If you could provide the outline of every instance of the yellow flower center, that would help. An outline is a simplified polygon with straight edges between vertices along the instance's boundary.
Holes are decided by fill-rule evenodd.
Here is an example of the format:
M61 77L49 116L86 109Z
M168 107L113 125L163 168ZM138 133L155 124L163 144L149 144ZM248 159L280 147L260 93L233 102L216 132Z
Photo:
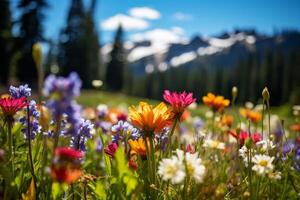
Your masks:
M195 170L195 168L189 163L187 163L187 170L189 174L193 174Z
M268 165L268 161L264 160L263 160L259 162L259 165L265 167Z
M176 172L176 168L173 166L167 166L166 169L166 173L169 174L174 174Z

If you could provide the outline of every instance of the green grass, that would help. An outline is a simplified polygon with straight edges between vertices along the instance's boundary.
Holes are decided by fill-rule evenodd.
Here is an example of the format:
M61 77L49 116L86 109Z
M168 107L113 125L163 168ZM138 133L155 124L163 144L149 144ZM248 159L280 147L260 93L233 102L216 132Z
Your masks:
M149 102L154 104L158 103L157 101L143 98L128 96L124 94L120 93L114 93L101 91L91 90L86 90L82 91L81 96L77 99L79 103L85 106L90 106L94 107L98 105L99 104L106 104L111 107L122 105L128 106L133 105L137 105L140 101L144 101Z

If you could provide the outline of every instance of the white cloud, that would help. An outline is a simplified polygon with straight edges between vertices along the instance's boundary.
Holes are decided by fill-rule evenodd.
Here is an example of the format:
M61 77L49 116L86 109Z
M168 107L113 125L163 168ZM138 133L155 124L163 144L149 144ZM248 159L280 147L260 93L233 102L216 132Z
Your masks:
M161 15L160 14L157 10L147 7L136 7L131 9L130 8L129 13L130 15L137 18L152 19L159 19Z
M137 18L130 16L122 14L118 14L116 15L111 17L105 20L101 23L101 27L105 30L116 30L120 24L121 24L124 30L142 30L147 28L148 26L149 28L149 23L146 21L142 19Z
M175 13L173 17L177 20L182 21L188 21L193 19L192 15L180 12L176 12L178 13Z

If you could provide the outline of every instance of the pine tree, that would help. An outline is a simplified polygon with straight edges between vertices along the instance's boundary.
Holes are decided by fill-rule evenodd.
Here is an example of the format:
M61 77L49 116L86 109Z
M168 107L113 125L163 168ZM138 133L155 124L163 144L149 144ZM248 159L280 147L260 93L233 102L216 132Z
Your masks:
M1 57L0 62L0 69L1 71L0 76L0 80L2 84L7 84L9 73L10 61L11 61L13 46L13 41L11 31L12 24L11 19L11 14L9 6L9 1L7 0L4 0L0 1L0 11L1 9L0 16L0 53Z
M96 5L96 0L93 0L89 9L86 12L84 9L82 0L72 0L67 20L67 24L65 28L61 31L61 37L59 47L58 61L62 75L67 75L71 72L74 71L78 73L83 81L83 87L88 88L92 86L91 84L94 79L99 79L99 58L98 54L99 48L98 35L95 29L95 26L93 16Z
M20 30L18 42L18 47L21 51L21 55L18 61L17 70L17 75L20 81L28 83L32 85L35 85L37 77L37 70L34 62L32 56L32 47L34 43L39 42L45 40L43 33L43 28L42 23L45 17L44 13L44 9L48 7L48 5L45 0L21 0L18 7L22 12L20 19Z
M107 89L115 91L120 91L123 87L124 67L125 69L126 64L126 60L124 52L123 43L123 30L121 24L117 30L113 46L113 48L110 55L111 59L107 66L106 75L106 79Z

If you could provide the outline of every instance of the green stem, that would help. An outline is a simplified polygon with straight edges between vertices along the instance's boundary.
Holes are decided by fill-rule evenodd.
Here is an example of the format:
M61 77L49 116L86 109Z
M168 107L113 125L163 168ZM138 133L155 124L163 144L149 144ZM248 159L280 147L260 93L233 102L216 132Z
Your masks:
M12 123L9 119L7 123L8 132L8 136L9 148L9 158L11 167L12 179L13 181L15 176L14 173L14 161L13 142L12 127Z
M36 178L34 170L34 166L32 157L32 153L31 138L30 121L30 109L28 104L27 107L27 131L28 147L28 151L30 164L31 172L32 176L34 180L34 185L35 189L37 189L36 180Z
M170 130L169 140L167 154L168 152L170 156L172 153L172 137L175 131L177 124L177 123L179 120L179 118L177 117L175 117L172 127L171 132Z
M56 124L56 128L54 138L54 140L53 153L56 148L57 148L59 140L59 134L61 123L61 117L58 117Z

